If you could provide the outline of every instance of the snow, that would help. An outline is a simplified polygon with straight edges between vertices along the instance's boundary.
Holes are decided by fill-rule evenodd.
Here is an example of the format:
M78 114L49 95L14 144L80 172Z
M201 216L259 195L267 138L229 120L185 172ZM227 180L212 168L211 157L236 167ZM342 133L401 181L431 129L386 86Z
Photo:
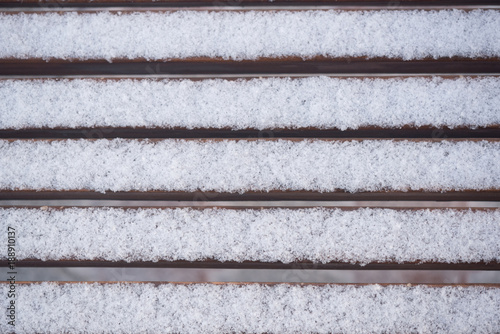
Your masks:
M366 264L372 262L440 262L447 263L500 261L500 210L425 210L365 209L349 210L319 208L297 209L194 209L186 208L168 209L74 208L44 210L20 208L0 208L0 221L17 230L17 259L63 260L61 259L120 261L174 261L178 260L201 261L208 259L227 261L291 262L305 260L317 263L345 262Z
M500 55L500 12L493 10L382 10L360 11L306 10L290 11L286 10L272 11L267 10L233 11L208 11L120 12L75 13L77 12L0 14L0 58L87 59L133 59L162 60L201 57L232 59L255 59L265 57L277 58L291 56L309 58L318 56L335 57L377 57L400 58L404 60L447 57L494 57Z
M343 190L350 192L393 190L397 191L420 190L431 191L500 189L500 141L443 140L431 141L383 140L344 141L316 140L178 140L170 139L157 141L114 139L115 140L0 140L0 189L23 190L90 190L102 192L109 191L197 191L236 192L282 190L304 190L324 192Z
M416 126L452 127L467 126L471 127L500 125L500 77L487 77L448 79L438 78L343 79L323 77L293 78L274 78L243 80L149 80L0 80L0 128L36 128L127 127L202 128L261 129L314 127L319 128L355 129L368 126L395 128L407 125Z
M436 287L427 286L373 285L360 286L346 285L296 285L280 284L274 285L252 284L159 284L86 284L72 283L66 284L43 283L18 285L16 333L178 333L219 333L223 332L272 333L367 333L492 333L500 331L500 289L477 286L462 287L458 286ZM0 324L0 331L6 332L11 328L3 320ZM7 284L0 284L2 295L7 296ZM9 299L3 297L1 304L5 310Z

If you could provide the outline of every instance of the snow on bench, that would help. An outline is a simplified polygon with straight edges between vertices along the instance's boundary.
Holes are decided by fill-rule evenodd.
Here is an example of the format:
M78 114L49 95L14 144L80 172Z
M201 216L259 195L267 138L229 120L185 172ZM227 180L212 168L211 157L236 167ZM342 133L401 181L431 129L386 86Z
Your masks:
M321 56L334 58L353 57L384 57L408 60L413 59L455 57L500 57L500 32L498 28L500 12L495 10L396 10L346 11L317 10L277 11L242 10L238 11L182 11L138 12L44 13L0 14L0 58L87 59L131 59L164 60L203 57L241 60L246 59L293 57L310 58Z
M500 210L414 209L389 209L363 208L354 210L322 208L231 209L215 208L205 209L173 208L67 208L61 209L5 208L0 210L0 221L19 232L17 257L19 261L38 259L45 261L75 260L80 261L92 260L137 262L158 261L196 261L241 262L245 261L289 263L305 261L322 264L333 262L365 264L376 262L409 263L470 263L491 262L500 263Z
M124 284L36 283L29 284L25 283L18 286L18 306L20 311L16 326L16 333L160 333L210 333L233 332L260 333L356 333L360 332L381 333L397 332L402 333L496 333L500 327L500 289L498 285L489 286L363 285L279 284L140 284L132 283ZM0 325L0 331L5 332L10 329L4 320ZM7 295L8 284L0 284L2 294ZM3 298L1 305L6 309L8 300Z
M210 191L234 193L253 191L300 191L333 192L341 190L351 192L372 191L422 191L431 192L477 190L500 190L500 140L422 140L416 141L374 140L182 140L81 140L0 140L0 190L87 190L100 192L115 191Z
M0 14L0 135L8 140L0 140L0 199L38 199L99 198L116 193L119 199L145 199L196 200L222 200L229 195L278 194L259 199L297 199L296 194L312 192L306 200L318 199L317 194L340 194L335 199L363 199L376 192L393 194L398 201L408 193L422 193L420 200L500 199L499 81L500 37L498 10L227 10L145 10L128 8L107 12L92 9L35 12L32 8L26 13L14 10ZM291 208L139 208L108 208L97 206L86 208L0 208L0 221L16 229L18 265L151 267L155 265L223 268L225 263L270 265L319 264L339 264L371 269L373 264L411 265L420 269L499 269L500 209L488 209ZM17 333L103 333L214 332L283 333L311 332L492 333L500 331L500 285L456 286L280 284L92 283L17 283ZM325 139L247 139L238 131L235 139L192 139L193 131L295 129L352 131L349 141L327 135ZM420 131L421 127L454 132L456 139L440 136L406 140L356 137L365 128ZM131 139L90 139L83 129L128 129ZM186 140L148 139L144 132L180 128ZM191 80L151 80L156 77L190 74ZM326 74L346 76L292 78L296 75ZM69 128L80 140L61 140ZM1 333L13 331L6 321L0 322ZM217 75L231 75L233 80L213 79ZM4 283L0 287L4 297L11 287ZM482 195L451 198L453 193ZM132 75L147 76L139 80L129 79ZM279 72L287 78L269 78ZM76 76L71 79L50 79L62 76ZM9 260L0 253L1 265ZM452 76L428 77L438 73ZM6 310L8 298L0 303ZM100 77L82 80L85 75Z
M428 78L358 78L344 79L325 77L295 78L275 78L240 80L211 79L198 81L192 80L49 80L0 80L0 129L117 127L203 128L257 129L261 130L281 128L356 129L365 127L398 128L405 126L420 127L424 126L441 127L477 127L498 126L500 122L500 77L484 77Z

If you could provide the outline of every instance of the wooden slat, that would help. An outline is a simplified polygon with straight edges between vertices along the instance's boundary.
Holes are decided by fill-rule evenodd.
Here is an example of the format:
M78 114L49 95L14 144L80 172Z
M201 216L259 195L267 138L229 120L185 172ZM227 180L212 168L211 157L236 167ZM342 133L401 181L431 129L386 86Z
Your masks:
M421 126L405 125L399 128L386 128L375 126L365 126L358 129L352 129L342 130L334 128L329 129L312 127L260 129L251 128L235 130L228 128L205 128L189 129L181 127L118 127L102 126L74 128L57 127L53 128L0 129L0 139L37 139L116 138L231 138L382 138L406 138L410 139L423 138L500 138L500 123L482 127L470 128L464 126L451 129L447 127ZM415 78L425 78L429 80L437 76L423 75L402 76L398 75L380 75L352 76L348 74L344 76L329 76L332 78L364 80L387 80ZM110 77L86 79L96 83L114 83L123 80L145 80L132 77ZM236 81L249 81L259 76L247 77L230 76L224 79L229 82ZM0 82L29 82L33 79L10 78L0 77ZM193 77L180 79L196 82L204 80L219 78L215 76L208 76L204 78ZM174 82L179 79L165 79L145 76L147 81L160 82L167 80ZM500 75L468 75L467 78L499 78ZM461 75L444 75L439 77L446 80L456 80L464 77ZM49 83L58 82L58 79L34 79ZM299 80L307 76L285 76L293 80ZM72 77L68 81L79 80ZM277 75L273 78L283 78Z
M500 288L500 283L460 283L456 284L452 283L440 284L435 283L431 284L425 283L356 283L309 283L287 282L205 282L201 283L195 282L181 282L159 281L88 281L84 282L78 281L54 281L53 283L61 285L72 284L101 284L105 285L112 284L151 284L158 286L166 284L185 285L210 284L211 285L237 285L241 286L248 285L266 285L271 286L283 284L293 286L373 286L375 285L384 287L395 286L418 287L433 287L437 288L448 287L461 287L465 288L470 287ZM16 284L21 285L32 285L46 283L43 281L17 281ZM0 284L8 284L10 282L0 281Z
M98 192L87 189L70 189L61 191L26 189L22 190L0 189L0 200L67 200L71 199L104 200L133 200L190 201L305 201L500 201L500 189L488 189L484 190L466 189L459 191L433 191L414 190L405 192L401 191L348 192L342 191L329 192L305 191L284 191L280 190L260 191L249 191L242 193L237 193L206 191L187 192L183 191L134 191ZM458 138L454 139L440 138L419 138L410 140L416 142L430 142L451 141L455 142L466 141L482 141L499 142L499 138ZM390 139L378 138L339 138L320 138L321 141L362 141L366 139L379 140L408 141L403 138ZM260 140L273 141L280 140L280 138L246 138L233 140L255 141ZM306 140L302 138L290 138L286 140L297 142ZM36 139L40 141L58 141L66 139ZM212 142L226 140L222 138L205 139ZM6 139L11 142L18 141L24 141L28 139ZM160 141L164 139L143 139L152 142ZM188 138L185 140L200 140ZM96 139L86 139L91 141Z
M0 200L121 200L158 201L196 201L200 202L223 201L500 201L500 190L476 191L472 190L466 191L426 192L417 191L399 192L360 192L356 193L336 192L288 191L253 192L239 193L195 192L168 192L156 191L140 192L136 191L124 192L108 192L104 193L85 190L63 191L47 191L23 190L19 191L7 190L0 190Z
M253 333L286 332L350 332L354 329L361 332L429 332L449 331L456 332L495 332L500 328L497 309L500 284L383 284L259 283L237 282L232 283L148 282L116 282L52 282L48 284L40 282L19 282L17 288L24 307L17 308L20 316L15 326L27 332L34 328L41 332L163 332L249 332ZM30 316L22 317L23 311Z
M231 6L240 6L244 7L251 6L258 7L297 6L321 6L344 7L364 7L368 6L373 7L405 8L410 7L453 7L470 6L474 7L483 6L499 6L498 0L405 0L401 1L387 0L360 0L356 1L350 0L276 0L272 1L264 0L161 0L154 1L148 0L37 0L8 0L0 2L0 8L16 7L25 8L35 7L42 8L90 7L94 8L111 7L147 7L151 8L160 7L208 7Z
M466 128L456 128L452 129L446 128L422 127L416 128L407 126L400 129L370 127L354 130L323 129L313 128L289 129L272 129L262 130L250 129L242 130L220 129L195 129L175 128L171 129L159 128L133 128L121 127L117 128L109 127L87 128L70 129L66 128L45 129L0 130L0 138L7 139L27 139L31 138L42 139L49 139L104 138L185 138L225 138L229 139L244 138L405 138L410 139L423 138L500 138L500 126L480 127L474 129Z
M420 211L418 210L434 211L451 210L461 212L492 212L500 209L500 207L479 206L471 207L455 206L451 205L447 206L432 206L432 204L424 206L387 206L367 205L361 204L350 206L339 206L334 202L329 205L316 205L312 204L308 205L297 205L289 206L285 205L265 206L255 204L243 205L222 205L218 203L198 206L174 205L171 203L168 205L154 206L143 205L137 206L127 205L129 206L111 206L114 208L121 209L126 211L131 210L154 209L184 209L189 208L193 210L223 209L239 211L244 210L279 209L299 210L302 209L311 209L320 207L326 209L339 209L343 211L351 211L368 208L373 209L395 210L402 211ZM99 206L93 205L72 206L72 205L41 205L28 204L26 205L0 205L0 209L39 209L43 211L52 210L58 211L77 208L80 209L101 208ZM104 206L107 208L110 206Z
M404 263L384 262L380 262L363 265L339 262L323 263L314 263L310 261L303 261L290 263L272 262L260 262L252 261L236 262L232 261L222 262L211 259L200 261L160 261L156 262L146 261L136 262L114 261L90 260L72 260L44 261L36 259L29 259L27 260L21 260L16 262L16 267L41 267L45 268L56 267L115 268L147 268L212 269L277 269L318 270L433 270L471 270L494 271L500 270L500 262L457 263L444 263L432 262L422 263L408 262ZM7 267L8 261L0 261L0 266Z
M500 138L444 138L440 137L428 138L416 138L412 139L398 138L378 138L374 137L370 138L335 138L327 137L325 138L318 138L314 141L323 142L354 142L358 141L361 142L367 140L383 141L402 142L412 142L419 143L424 142L428 143L451 142L455 143L462 142L490 142L495 143L500 142ZM243 141L248 142L265 141L270 142L283 141L279 138L274 138L238 138L234 139L216 138L186 138L185 141L208 142L214 143L219 142L230 141L239 142ZM42 138L38 139L28 139L22 138L20 139L4 139L9 142L29 142L36 141L41 143L45 142L49 143L59 141L79 141L75 140L60 138L50 138L46 139ZM149 143L160 142L164 140L163 138L137 138L136 141L141 142L147 142ZM290 138L285 141L294 142L311 141L311 139L305 138ZM87 138L86 141L95 141L101 138Z
M382 261L363 264L338 261L326 263L320 263L307 260L301 260L288 263L278 262L246 261L222 261L208 258L203 260L193 261L180 260L172 261L161 260L157 261L115 261L98 259L76 260L71 258L59 260L42 260L34 258L16 260L16 267L39 267L43 268L58 267L111 268L174 268L185 269L189 268L208 269L293 269L300 270L304 269L315 270L479 270L496 271L500 270L500 261L489 261L449 263L433 261L401 262ZM383 210L410 211L440 211L448 209L458 212L496 212L497 208L449 208L435 207L419 208L387 207ZM27 206L23 207L17 206L5 206L1 209L39 209L45 211L62 211L75 208L60 206ZM263 208L258 206L248 207L208 206L204 207L191 207L190 210L222 209L239 211L244 210L258 210ZM133 211L151 208L158 210L175 209L181 209L175 206L149 207L143 206L139 207L125 206L117 208L127 211ZM281 206L272 209L281 209L296 210L316 207L312 206L289 207ZM342 208L330 207L347 211L362 210L362 206ZM0 263L0 267L8 267L9 262L3 259ZM97 207L81 207L78 209L93 208Z
M388 11L392 10L396 11L413 10L430 11L454 9L466 12L480 9L489 10L496 10L500 9L500 4L471 5L426 5L422 6L414 5L407 5L403 7L393 6L376 6L368 4L364 5L345 6L329 5L324 6L318 5L307 5L255 6L251 5L247 6L240 6L222 5L218 4L213 7L209 6L156 6L152 7L148 6L91 6L71 6L71 5L59 7L43 6L34 6L20 7L14 6L0 7L0 13L5 15L32 14L62 13L75 12L79 14L87 13L106 12L119 15L143 12L168 13L187 10L192 11L230 12L267 11L283 10L290 11L329 11L333 10L352 11Z
M117 59L112 62L96 60L92 61L64 60L53 60L47 61L39 59L0 59L0 77L5 76L51 77L56 76L147 76L196 75L257 75L262 74L273 75L288 74L292 75L303 74L318 74L325 75L340 74L344 75L369 74L392 74L403 75L420 74L500 74L500 62L498 58L467 59L463 58L450 58L434 60L423 60L409 61L385 59L366 59L360 58L338 59L328 59L323 57L307 60L289 57L282 59L263 59L256 61L236 61L202 58L151 62L139 59L126 61Z

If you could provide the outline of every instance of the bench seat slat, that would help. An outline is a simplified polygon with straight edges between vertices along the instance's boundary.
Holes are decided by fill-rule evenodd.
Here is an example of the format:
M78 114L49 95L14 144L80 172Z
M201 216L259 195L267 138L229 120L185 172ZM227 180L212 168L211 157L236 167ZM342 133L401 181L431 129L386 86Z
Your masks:
M366 128L385 129L391 135L424 127L433 128L427 136L446 138L446 134L435 128L494 128L486 131L485 135L500 127L500 76L468 77L451 78L429 77L395 78L334 78L330 77L241 79L171 80L146 79L134 80L73 79L17 80L0 80L0 112L3 116L0 120L0 129L58 129L62 132L72 128L95 128L104 135L115 137L124 132L113 133L115 128L143 128L137 135L154 137L154 129L183 129L187 131L194 129L201 131L199 135L217 136L217 130L262 130L261 137L277 134L287 129L335 130L362 130ZM316 131L323 136L350 136L340 131L323 133ZM92 129L83 129L79 136L93 135ZM474 135L478 130L470 130L467 134ZM130 131L128 137L134 136L134 132ZM357 134L351 131L351 138ZM377 132L373 130L372 135L377 136Z
M438 193L445 191L500 191L500 169L496 167L500 158L500 141L495 139L483 140L436 139L424 140L304 140L297 139L279 140L268 139L254 140L145 140L96 140L0 140L0 170L5 171L0 177L0 190L52 191L134 191L195 192L200 191L242 194L246 192L289 191L304 191L326 193L345 191L349 192L420 191Z
M139 76L144 77L208 77L212 76L231 77L246 75L253 76L286 75L309 75L313 74L342 76L389 75L458 75L500 74L500 63L498 57L490 58L479 57L472 59L460 57L406 61L402 60L382 58L370 59L356 57L338 58L317 57L305 60L297 57L285 57L278 59L265 58L254 61L238 61L206 58L174 59L160 61L114 59L111 63L105 60L81 61L74 59L66 60L52 59L48 61L44 59L0 59L0 76L7 77L43 77L48 78L61 76L79 78L87 76L92 77L112 76L121 77Z
M169 192L165 191L131 191L125 192L121 191L105 193L87 190L69 191L21 190L23 191L0 190L0 200L115 200L148 201L193 201L197 203L219 201L312 201L358 201L460 201L464 202L473 201L496 202L500 201L500 190L477 191L473 190L437 192L415 191L400 192L396 191L374 192L361 192L351 193L342 191L334 192L290 191L270 191L266 192L250 191L242 193L234 193L207 191L184 192L180 191Z
M451 57L455 56L471 58L500 56L500 33L496 24L500 17L500 11L495 10L473 11L450 10L436 11L261 11L219 11L125 12L121 9L115 12L16 14L0 15L0 30L4 31L0 53L1 59L38 57L44 59L104 59L109 61L123 59L167 60L201 57L241 60L268 57L277 59L284 57L312 58L322 56L334 58L353 57L385 57L404 60ZM18 43L19 37L24 43ZM57 42L58 48L52 47Z
M497 239L500 234L500 210L490 209L475 210L439 209L395 209L363 208L352 210L344 210L336 208L304 208L236 209L209 208L203 209L181 208L172 209L134 208L66 208L61 210L53 209L6 208L0 210L0 219L8 226L18 231L18 242L21 246L17 252L17 259L29 261L33 258L54 261L93 261L107 261L148 262L163 261L162 266L191 265L182 261L201 263L205 261L212 265L233 267L235 262L247 262L242 267L258 262L273 264L288 264L304 262L310 266L315 263L332 268L341 263L360 264L378 263L391 265L402 264L428 263L436 268L438 263L451 264L474 263L480 267L491 261L494 268L500 261L500 246Z
M396 331L401 333L420 332L440 332L483 333L500 331L500 285L441 285L437 286L419 285L411 286L401 285L281 284L195 284L175 283L22 283L17 286L18 297L16 304L21 311L15 331L26 332L50 331L55 332L83 332L90 333L113 332L133 333L138 332L250 332L278 332L282 333L301 332L331 332L335 333L360 331L383 333ZM1 322L0 330L6 332L8 328L6 322ZM5 295L9 285L2 283L0 288ZM8 300L1 302L5 308Z
M50 260L44 261L37 259L18 260L15 267L24 268L121 268L165 268L188 269L237 269L241 270L256 269L284 270L288 269L293 270L369 270L391 270L430 271L500 271L500 261L465 263L419 262L406 262L402 263L388 262L374 262L364 265L342 262L314 263L310 261L304 261L287 263L277 262L268 262L246 261L240 262L228 261L222 262L211 259L206 259L202 261L159 261L155 262L149 261L139 261L127 262L123 261L85 260ZM9 262L5 260L0 260L0 266L7 267Z
M199 139L214 138L234 139L257 138L321 138L325 139L330 138L344 139L349 138L355 139L368 138L398 138L415 139L448 138L452 139L459 138L496 138L500 138L500 126L479 127L473 129L461 127L453 129L445 128L423 127L416 128L407 126L401 129L393 129L372 127L362 128L355 130L320 129L316 128L284 129L278 128L258 130L252 129L239 130L221 129L194 129L176 128L172 129L160 128L134 128L128 127L114 128L110 127L74 128L37 129L33 128L17 130L0 130L0 139L74 139L83 138L94 139L105 138L109 139L116 138L126 138L131 139L135 138L144 139L172 138L185 139L195 138Z
M157 0L153 1L149 0L64 0L5 0L0 3L0 8L34 8L63 9L68 7L73 8L107 8L120 7L133 8L182 7L192 8L195 7L224 7L245 8L246 6L271 7L283 6L287 7L298 6L310 7L313 6L326 6L336 8L342 8L346 7L355 8L386 8L390 9L401 8L445 8L449 7L454 8L474 8L499 5L496 0L410 0L400 1L378 0L278 0L271 1L265 0L221 0L217 1L209 0Z

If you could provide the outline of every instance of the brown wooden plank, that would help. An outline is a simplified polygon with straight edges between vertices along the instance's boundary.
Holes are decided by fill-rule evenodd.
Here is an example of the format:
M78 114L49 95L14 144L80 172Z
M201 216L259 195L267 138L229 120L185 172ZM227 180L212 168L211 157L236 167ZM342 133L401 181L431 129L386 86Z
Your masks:
M308 5L298 6L294 5L272 6L263 7L261 6L242 6L218 5L214 7L206 6L184 7L186 6L163 6L159 7L139 6L95 6L74 6L52 7L34 6L20 7L14 6L0 7L0 14L6 15L33 14L42 15L48 13L55 13L62 14L70 12L79 14L103 11L108 12L115 15L130 14L141 12L168 13L187 10L194 11L233 12L264 11L284 10L293 12L296 11L306 11L310 10L321 11L341 10L346 12L351 11L382 11L392 10L399 11L410 10L433 11L439 10L454 9L466 12L481 9L497 10L500 9L500 5L453 5L447 6L429 5L423 6L407 5L403 7L393 6L377 6L366 4L367 5L347 6L340 6L334 5L318 6ZM70 58L64 58L66 59L75 60Z
M172 128L159 128L103 127L70 129L66 128L42 129L28 129L14 130L10 129L0 130L0 138L7 139L26 139L30 138L45 139L51 139L102 138L186 138L224 138L228 139L245 138L405 138L409 139L424 138L500 138L500 126L496 125L491 127L465 128L447 128L421 127L417 128L408 126L398 129L374 127L367 127L354 130L323 129L313 128L286 129L266 129L262 130L252 129L239 130L208 128L198 129Z
M429 332L439 332L450 328L455 332L463 332L464 328L493 333L500 329L497 309L500 284L353 284L331 283L219 282L197 283L187 282L115 281L61 282L21 281L16 283L21 293L34 293L33 300L26 296L26 312L33 317L18 318L18 327L56 332L131 332L136 331L161 332L198 332L301 332L349 332L353 329L362 332ZM22 315L23 309L18 307L18 313ZM72 306L70 298L77 299ZM405 316L393 313L398 311Z
M400 192L360 192L356 193L338 192L288 191L253 192L239 193L195 192L168 192L158 191L140 192L136 191L124 192L109 192L103 193L85 190L59 191L46 191L24 190L19 191L9 190L0 190L0 200L121 200L160 201L193 201L200 202L223 201L488 201L500 201L500 189L492 189L494 190L478 191L473 190L463 191L431 192L416 191Z
M127 262L123 261L81 260L59 260L43 261L38 259L16 260L16 267L74 267L137 268L154 268L209 269L272 269L323 270L475 270L496 271L500 270L500 262L457 263L449 263L427 262L418 263L414 262L397 263L393 262L379 262L363 265L340 262L322 263L314 263L310 261L299 261L291 263L246 261L240 262L229 261L225 262L209 259L202 261L160 261L156 262L146 261ZM0 266L7 267L8 261L1 260Z
M139 81L144 80L158 82L167 81L176 81L189 80L194 82L215 79L222 79L225 81L249 81L254 79L273 78L284 78L294 80L308 78L315 78L319 75L306 73L304 74L267 74L227 75L188 75L184 76L180 75L174 75L171 77L166 77L151 75L133 75L129 76L123 75L107 76L90 76L83 79L79 76L50 77L46 78L45 77L29 76L6 76L0 77L0 82L5 81L38 81L47 82L65 80L65 81L84 80L89 80L101 83L112 82L116 82L124 80L130 80ZM357 79L361 80L366 79L386 80L395 79L421 78L430 79L439 78L447 80L455 80L465 78L475 79L480 78L500 78L500 73L484 74L470 74L466 75L460 74L418 74L420 73L410 74L387 73L373 74L369 73L365 74L334 74L320 75L325 77L339 79ZM11 60L6 60L6 62L11 62Z
M207 259L200 261L187 261L183 260L171 261L135 261L131 262L102 260L78 260L70 259L56 260L24 259L15 261L16 267L39 267L43 268L58 267L81 267L112 268L168 268L191 269L271 269L320 270L475 270L496 271L500 270L500 262L496 261L489 262L459 263L425 262L375 262L363 265L346 262L317 263L303 260L290 263L274 262L246 261L241 262L231 261L222 262L214 259ZM58 210L73 209L73 207L53 206L23 206L5 206L4 208L24 208L48 210ZM220 208L234 210L262 209L262 207L233 207L208 206L204 207L191 207L192 210L203 210L209 208ZM388 209L401 211L436 210L442 210L447 208L412 208L393 207ZM118 207L125 210L135 210L149 208L153 208L161 210L180 208L171 206L153 207L129 207ZM448 208L457 211L496 211L496 208ZM285 209L294 210L315 207L313 206L289 207L280 206ZM350 211L362 208L363 207L347 207L337 208L345 211ZM0 262L0 267L7 267L9 262L4 260Z
M374 59L356 58L332 59L321 57L305 60L299 58L289 57L287 58L273 59L265 58L258 60L235 61L218 59L198 58L152 62L141 59L127 61L118 59L111 62L104 60L81 61L73 59L69 60L54 60L47 61L40 59L0 59L0 76L17 76L40 77L65 76L162 76L180 75L184 76L197 75L258 75L262 74L273 75L292 75L305 74L312 75L319 74L323 75L392 74L398 75L427 74L437 74L441 75L454 74L500 74L500 58L480 58L476 59L458 58L448 58L408 61L378 58Z
M374 209L383 209L403 211L411 211L426 210L431 211L438 210L446 210L448 209L456 211L476 212L477 211L484 212L500 210L500 207L493 207L441 206L434 206L430 205L424 206L379 206L375 205L371 206L362 205L362 204L351 206L336 206L335 202L330 205L300 205L288 206L284 204L273 206L250 205L240 206L213 204L208 203L207 205L197 206L184 205L182 206L171 205L151 206L144 205L136 206L112 206L113 208L122 209L126 211L131 210L154 209L162 210L169 209L184 209L188 208L192 210L219 209L237 210L283 209L294 210L318 208L331 209L339 209L343 211L350 211L367 208ZM29 204L27 205L0 205L0 209L18 209L16 208L26 209L55 210L57 211L76 208L80 209L97 208L101 206L91 205L74 206L68 205L37 205Z
M360 0L356 1L350 0L276 0L272 1L264 0L158 0L156 1L146 0L47 0L8 0L0 2L0 8L16 7L25 8L33 7L44 8L89 7L95 8L106 7L146 7L150 8L161 7L203 7L236 6L272 7L283 6L324 6L347 7L361 7L365 6L380 7L400 7L404 8L409 7L423 7L432 6L447 7L470 6L494 6L499 5L499 0L395 0Z
M500 142L500 138L444 138L440 137L407 139L403 138L334 138L327 137L329 138L317 138L312 141L335 142L342 142L363 141L367 140L403 142L425 142L429 143L446 141L447 142ZM266 141L270 142L284 140L279 138L244 138L228 139L216 137L212 138L186 138L185 141L210 142L232 141L237 142L242 141L246 141L250 142L255 141ZM9 138L5 141L12 142L30 142L35 141L39 142L72 141L78 141L78 139L50 138L46 139L42 138L38 139L27 139L23 138L19 139L11 139ZM152 143L166 140L162 138L138 138L135 140L141 142L143 141ZM295 142L310 141L312 140L308 138L290 138L285 141ZM87 138L86 141L95 141L101 138Z
M398 286L417 287L415 286L440 288L449 287L461 287L465 288L470 287L480 287L496 289L500 287L500 283L443 283L439 284L435 283L431 284L427 283L319 283L285 282L202 282L181 282L159 281L88 281L84 282L78 281L53 281L53 283L61 285L72 284L101 284L105 285L110 284L153 284L154 286L158 286L166 284L187 285L205 284L218 285L266 285L271 286L284 284L294 286L372 286L374 285L386 287L391 286ZM45 283L41 281L17 281L16 284L21 285L31 285ZM9 284L9 282L2 281L0 284Z
M500 201L500 189L492 189L480 190L468 189L460 191L451 191L433 192L418 190L404 192L400 191L381 191L352 193L343 191L327 192L305 191L283 191L279 190L261 191L250 191L243 193L220 193L212 191L196 191L192 192L178 191L122 191L102 193L86 189L76 189L57 191L43 189L39 190L30 189L20 190L0 189L0 200L72 200L77 199L100 200L134 200L191 201L203 202L208 201ZM499 138L488 138L484 139L476 138L459 138L455 139L439 138L419 138L411 140L416 142L465 141L482 141L499 142ZM331 138L320 138L321 141L361 141L365 138L339 139ZM269 141L282 140L278 138L246 138L244 139L235 139L236 141L243 140L247 141L264 140ZM401 141L408 139L389 139L367 138L365 139ZM58 141L66 139L37 139L41 141ZM208 141L220 141L226 139L220 138L204 139ZM303 141L303 138L289 138L288 141ZM23 141L27 139L6 139L10 141ZM163 139L143 139L153 142ZM189 138L185 140L201 140Z

